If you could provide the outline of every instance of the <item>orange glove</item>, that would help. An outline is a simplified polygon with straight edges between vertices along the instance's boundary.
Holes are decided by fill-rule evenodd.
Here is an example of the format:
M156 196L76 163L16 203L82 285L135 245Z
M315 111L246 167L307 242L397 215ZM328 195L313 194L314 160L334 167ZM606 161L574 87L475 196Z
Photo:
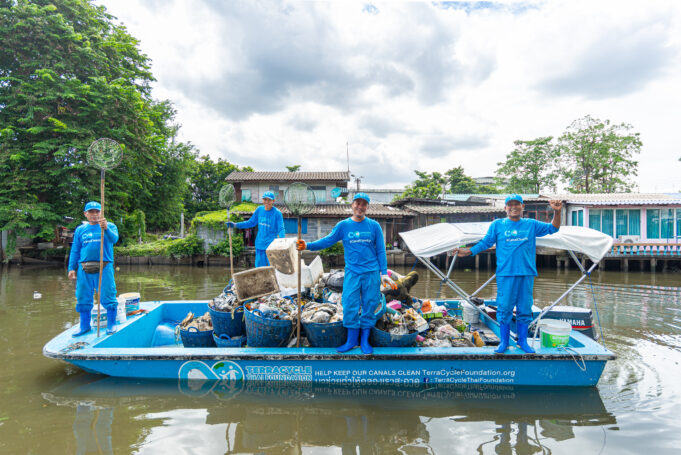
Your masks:
M304 240L300 239L296 241L296 247L298 251L302 251L306 249L306 243Z

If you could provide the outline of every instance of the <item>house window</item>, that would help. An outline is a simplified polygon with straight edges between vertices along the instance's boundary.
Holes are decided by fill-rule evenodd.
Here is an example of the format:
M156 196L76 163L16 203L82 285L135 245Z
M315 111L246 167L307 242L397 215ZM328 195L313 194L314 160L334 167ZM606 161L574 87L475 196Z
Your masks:
M616 232L618 237L625 235L640 235L640 209L629 210L623 209L618 209L616 212Z
M572 212L572 220L571 225L574 226L583 226L583 210L576 210Z
M285 218L284 222L285 234L297 234L297 218ZM301 218L301 234L307 234L308 218Z
M276 199L279 195L279 185L270 185L269 187L269 191L272 191L274 194Z
M647 217L647 238L652 239L668 239L674 237L674 209L649 209L646 211Z
M677 237L681 237L681 208L677 208L676 211L676 235Z
M593 209L589 210L589 228L594 229L600 231L601 229L601 210L596 209Z
M247 202L251 202L252 201L251 190L249 189L243 189L242 192L241 201Z
M326 202L326 187L324 186L311 186L310 188L313 192L315 196L315 199L316 203L321 203Z

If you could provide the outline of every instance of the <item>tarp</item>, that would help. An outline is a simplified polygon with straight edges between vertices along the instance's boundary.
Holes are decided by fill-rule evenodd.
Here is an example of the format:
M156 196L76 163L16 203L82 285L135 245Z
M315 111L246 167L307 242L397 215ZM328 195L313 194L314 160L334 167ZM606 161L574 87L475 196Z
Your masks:
M491 222L481 222L477 223L445 223L435 224L410 231L400 233L408 248L414 255L422 257L431 257L454 249L458 247L476 243L484 237ZM598 262L611 250L614 238L590 228L574 226L561 226L560 230L554 234L537 238L537 247L552 248L582 253L589 257L594 262Z

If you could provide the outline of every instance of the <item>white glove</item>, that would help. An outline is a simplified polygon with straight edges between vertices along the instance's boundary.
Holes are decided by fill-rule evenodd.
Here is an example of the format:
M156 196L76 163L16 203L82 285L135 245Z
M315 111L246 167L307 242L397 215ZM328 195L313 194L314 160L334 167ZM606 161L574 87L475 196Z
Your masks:
M381 285L385 287L389 287L392 289L397 289L397 286L390 276L386 274L387 275L381 275Z

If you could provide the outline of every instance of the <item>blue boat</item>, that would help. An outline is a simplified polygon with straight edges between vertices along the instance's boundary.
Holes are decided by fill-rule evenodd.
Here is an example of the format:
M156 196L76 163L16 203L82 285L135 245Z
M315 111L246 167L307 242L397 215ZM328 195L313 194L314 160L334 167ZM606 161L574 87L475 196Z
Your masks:
M190 312L202 314L208 311L208 301L157 301L140 303L143 314L131 317L119 327L116 333L99 337L93 332L78 338L71 338L77 327L67 329L46 344L42 353L47 357L66 361L86 371L116 377L179 380L181 385L186 381L219 381L225 388L244 381L272 382L277 383L395 385L440 384L486 384L490 385L579 387L596 385L608 360L615 360L615 355L604 346L576 330L570 332L568 346L541 347L537 339L533 340L537 354L526 354L513 344L504 355L495 355L493 346L475 347L375 347L373 355L363 355L358 347L342 355L333 348L295 347L272 348L236 347L184 348L179 340L172 339L168 342L167 332ZM433 266L428 258L464 243L476 241L486 232L485 222L453 225L465 238L465 242L450 231L442 239L429 230L432 226L401 234L409 247L428 268L437 272L462 299L435 301L456 313L469 304L480 312L480 328L499 336L499 324L473 302L473 298L482 288L469 295L451 280L452 266L446 276ZM560 232L543 238L543 246L569 245L571 254L573 249L596 260L593 265L568 292L584 279L602 258L587 247L599 243L604 256L611 246L598 232L583 227L578 230L561 228ZM416 239L441 242L438 247L422 253ZM565 296L567 292L552 305L537 314L536 322ZM593 236L594 242L585 241Z

